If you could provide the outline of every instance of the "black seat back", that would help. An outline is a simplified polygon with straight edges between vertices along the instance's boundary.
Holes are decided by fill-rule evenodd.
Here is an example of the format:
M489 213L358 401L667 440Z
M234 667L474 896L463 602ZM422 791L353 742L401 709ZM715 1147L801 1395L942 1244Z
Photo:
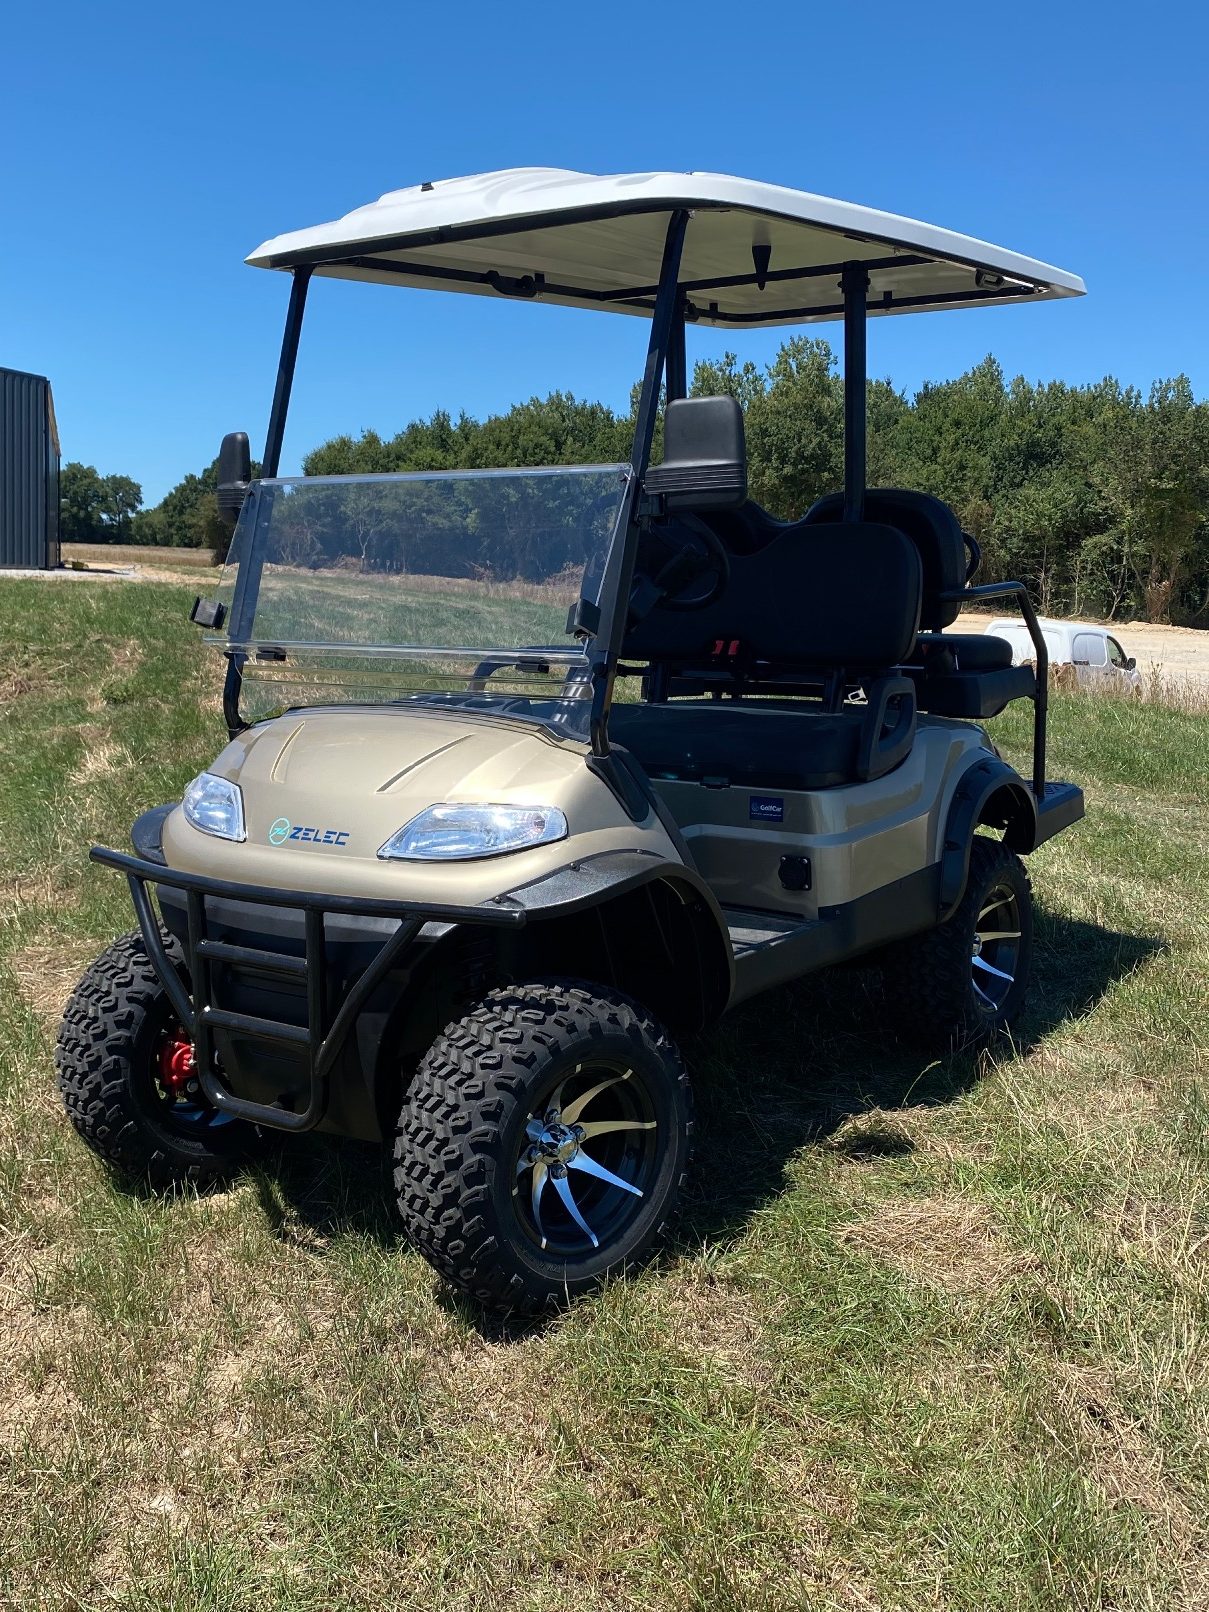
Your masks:
M923 493L893 489L870 489L865 496L865 518L897 528L910 539L918 551L922 569L921 628L937 632L956 620L961 605L942 601L941 595L964 587L968 558L960 524L951 508L939 499ZM803 519L803 525L829 525L843 520L843 494L834 493L817 500ZM872 571L866 581L870 593L893 584ZM803 542L810 534L802 533Z
M662 602L628 630L621 653L626 660L681 663L720 656L739 662L766 661L787 669L878 670L897 666L909 657L919 627L922 581L920 556L915 544L889 525L867 522L823 526L813 535L788 527L757 552L732 554L728 582L718 598L700 609L675 609Z
M747 457L743 414L739 403L729 396L672 399L666 406L664 421L664 458L662 464L648 469L643 486L647 494L660 497L664 509L700 512L733 509L743 505L747 498Z

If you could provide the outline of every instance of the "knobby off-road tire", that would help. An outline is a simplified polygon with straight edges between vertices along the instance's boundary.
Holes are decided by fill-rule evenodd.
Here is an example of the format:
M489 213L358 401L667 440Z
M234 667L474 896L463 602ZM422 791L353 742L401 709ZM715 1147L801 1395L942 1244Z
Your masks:
M225 1177L233 1172L255 1133L247 1125L218 1114L200 1097L198 1103L173 1107L157 1084L158 1061L166 1039L180 1033L168 998L155 973L139 932L115 940L85 972L67 1006L59 1033L56 1056L59 1086L67 1112L77 1131L98 1154L121 1173L163 1189L175 1183L201 1184ZM170 958L180 965L181 951L174 939L164 937Z
M649 1256L673 1213L690 1161L693 1120L690 1083L680 1053L665 1031L638 1004L617 992L571 980L550 980L496 989L440 1035L422 1061L403 1101L394 1147L394 1178L398 1207L412 1242L450 1283L491 1308L535 1313L594 1286L605 1274L638 1265ZM608 1180L588 1172L606 1164Z
M972 845L966 893L950 918L930 932L893 944L882 956L882 973L892 1026L906 1038L941 1051L955 1051L983 1044L1005 1031L1019 1011L1025 998L1031 961L1033 925L1031 887L1021 859L999 841L977 834Z

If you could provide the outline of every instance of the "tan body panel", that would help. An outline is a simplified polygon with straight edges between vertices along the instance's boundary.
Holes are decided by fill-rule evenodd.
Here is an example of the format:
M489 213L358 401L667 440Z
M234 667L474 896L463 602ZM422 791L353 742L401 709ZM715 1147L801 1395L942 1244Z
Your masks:
M611 851L641 849L678 864L680 855L654 812L642 823L633 823L607 785L585 766L586 746L515 721L447 711L343 707L293 712L257 726L230 743L208 770L241 785L248 838L239 844L200 833L175 809L164 826L163 847L170 867L242 883L331 894L473 905L583 858ZM442 801L557 806L567 816L567 839L494 857L438 862L379 860L378 849L419 811ZM269 829L283 817L292 826L348 833L340 847L308 840L271 843Z
M604 782L587 767L585 745L510 719L427 709L336 707L293 712L259 725L228 744L210 770L242 786L247 841L231 843L196 831L176 808L166 820L162 844L170 867L233 882L330 894L473 906L605 851L653 852L652 864L684 865L676 843L654 812L636 824ZM924 718L911 753L901 766L876 781L809 792L715 788L684 782L658 781L654 787L682 834L695 868L722 906L815 919L821 908L841 907L940 862L950 801L963 771L987 752L983 732L972 724ZM423 809L441 801L555 805L568 819L568 838L532 849L486 858L427 863L381 860L376 853L391 835ZM311 839L273 844L269 830L281 819L321 836L330 829L348 836L339 847ZM811 865L811 890L788 892L779 881L784 856L807 856ZM784 803L783 822L750 821L751 794L777 795Z
M807 792L706 787L698 783L657 781L654 786L675 818L697 866L722 905L816 917L819 909L848 903L940 861L945 823L954 789L967 764L986 754L982 732L971 724L922 719L911 753L899 767L875 781ZM782 856L809 856L813 883L810 891L786 892L778 877ZM749 805L753 794L783 801L783 822L751 821Z

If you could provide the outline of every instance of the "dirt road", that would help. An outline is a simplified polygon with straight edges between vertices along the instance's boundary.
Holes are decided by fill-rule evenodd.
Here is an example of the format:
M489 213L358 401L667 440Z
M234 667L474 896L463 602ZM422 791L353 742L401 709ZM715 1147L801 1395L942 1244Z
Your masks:
M1134 657L1144 676L1157 666L1164 680L1175 683L1192 682L1209 688L1209 629L1163 626L1142 622L1106 624L1127 654ZM964 612L953 631L983 631L993 618L989 613Z

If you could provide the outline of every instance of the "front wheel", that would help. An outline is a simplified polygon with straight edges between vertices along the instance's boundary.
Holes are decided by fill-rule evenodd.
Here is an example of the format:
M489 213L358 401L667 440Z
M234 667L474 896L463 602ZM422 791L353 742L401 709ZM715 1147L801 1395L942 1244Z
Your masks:
M1031 962L1033 922L1031 888L1022 861L1001 842L978 834L972 844L966 891L952 915L936 929L889 946L882 957L882 974L894 1027L940 1050L957 1050L986 1042L1008 1027L1023 1005Z
M139 932L115 940L85 972L65 1010L55 1051L59 1086L68 1115L78 1132L101 1157L125 1174L162 1188L177 1183L201 1184L231 1174L255 1133L245 1124L213 1108L202 1093L195 1073L192 1044L174 1015L168 996L158 978ZM169 957L180 967L178 943L165 937Z
M676 1205L690 1159L692 1108L689 1080L679 1052L666 1033L636 1002L599 986L557 980L496 989L440 1035L418 1068L402 1107L394 1145L394 1177L399 1210L413 1243L451 1283L490 1307L531 1313L590 1288L608 1273L637 1265L650 1254Z

